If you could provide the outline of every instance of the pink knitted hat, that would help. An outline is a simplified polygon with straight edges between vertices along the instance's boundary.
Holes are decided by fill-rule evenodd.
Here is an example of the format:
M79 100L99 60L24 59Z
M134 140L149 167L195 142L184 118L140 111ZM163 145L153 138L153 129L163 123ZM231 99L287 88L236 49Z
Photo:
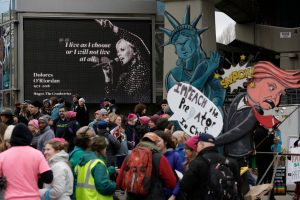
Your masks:
M185 143L187 146L195 151L197 150L197 145L199 136L193 136L189 138Z
M142 125L148 125L149 121L150 121L150 117L146 116L141 116L143 117L139 117L139 120Z
M39 128L38 121L39 120L34 119L32 121L31 119L28 123L28 125L31 125L37 129Z

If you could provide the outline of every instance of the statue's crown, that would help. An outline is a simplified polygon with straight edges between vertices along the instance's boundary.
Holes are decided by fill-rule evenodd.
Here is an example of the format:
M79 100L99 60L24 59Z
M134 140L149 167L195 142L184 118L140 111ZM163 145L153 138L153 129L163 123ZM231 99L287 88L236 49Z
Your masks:
M168 29L164 28L160 28L168 37L169 35L169 41L162 45L165 46L171 44L174 37L177 33L183 30L186 30L194 32L195 35L200 35L208 29L208 27L197 29L196 27L202 15L201 14L199 15L190 23L190 6L188 5L186 9L186 11L185 15L183 19L183 23L181 24L178 22L176 18L169 13L170 12L165 11L164 14L174 29L172 31Z

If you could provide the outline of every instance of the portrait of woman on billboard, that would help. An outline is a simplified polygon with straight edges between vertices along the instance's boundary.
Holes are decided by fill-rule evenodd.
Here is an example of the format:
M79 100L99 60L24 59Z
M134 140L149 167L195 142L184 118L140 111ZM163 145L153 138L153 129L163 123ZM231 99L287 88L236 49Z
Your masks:
M106 97L113 98L119 101L127 103L134 103L140 102L147 103L151 102L151 86L152 80L150 64L146 61L145 57L149 57L150 53L148 48L140 37L130 32L115 25L110 21L106 19L96 19L96 21L100 26L102 28L111 30L119 39L115 45L116 53L116 57L112 60L107 59L105 56L100 59L100 64L102 65L102 69L105 79L105 89Z

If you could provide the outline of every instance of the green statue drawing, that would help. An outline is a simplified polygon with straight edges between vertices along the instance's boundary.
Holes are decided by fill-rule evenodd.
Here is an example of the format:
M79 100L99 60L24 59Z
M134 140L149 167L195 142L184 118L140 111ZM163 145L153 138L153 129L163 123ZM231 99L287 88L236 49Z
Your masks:
M200 35L208 29L204 28L197 29L196 27L202 15L197 16L191 23L190 21L190 8L188 5L181 25L169 12L165 11L165 15L168 20L174 29L172 31L165 28L160 28L170 39L163 46L174 44L178 58L175 67L165 76L165 83L167 91L178 82L183 82L188 83L199 89L201 91L219 108L221 112L223 111L222 107L224 102L225 95L225 91L220 82L220 78L215 77L215 70L219 67L220 56L216 50L212 53L210 58L207 57L201 46L201 39Z

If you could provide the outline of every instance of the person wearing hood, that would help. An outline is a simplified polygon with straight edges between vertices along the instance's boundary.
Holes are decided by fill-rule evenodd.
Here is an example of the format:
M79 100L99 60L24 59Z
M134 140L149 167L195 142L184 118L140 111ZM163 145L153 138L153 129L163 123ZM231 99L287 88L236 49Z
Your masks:
M37 142L37 149L43 152L44 150L45 145L47 144L49 140L55 137L54 131L51 129L48 123L51 116L45 115L38 119L39 128L40 130L40 134L39 138Z
M43 155L41 152L31 147L30 146L32 138L32 134L25 124L19 123L13 129L10 141L11 146L12 147L5 151L0 154L0 176L6 177L6 184L5 195L4 199L11 199L34 200L40 200L40 197L38 187L38 177L40 176L43 182L47 183L51 183L53 178L53 173Z
M51 106L50 99L44 99L43 101L43 105L41 111L42 114L45 115L51 115L51 110L52 110Z
M49 164L53 172L53 176L54 176L52 184L45 184L43 189L39 189L41 199L46 199L46 200L50 199L61 200L70 200L73 192L73 183L74 179L73 174L68 164L69 156L67 152L68 144L65 139L61 138L53 138L46 144L44 153L45 157Z
M108 145L107 139L101 136L97 136L92 139L91 144L89 149L85 152L75 169L76 179L77 177L76 198L79 199L98 199L113 200L113 195L116 189L116 183L109 179L110 175L115 174L116 170L112 166L107 168L106 163L106 149Z

